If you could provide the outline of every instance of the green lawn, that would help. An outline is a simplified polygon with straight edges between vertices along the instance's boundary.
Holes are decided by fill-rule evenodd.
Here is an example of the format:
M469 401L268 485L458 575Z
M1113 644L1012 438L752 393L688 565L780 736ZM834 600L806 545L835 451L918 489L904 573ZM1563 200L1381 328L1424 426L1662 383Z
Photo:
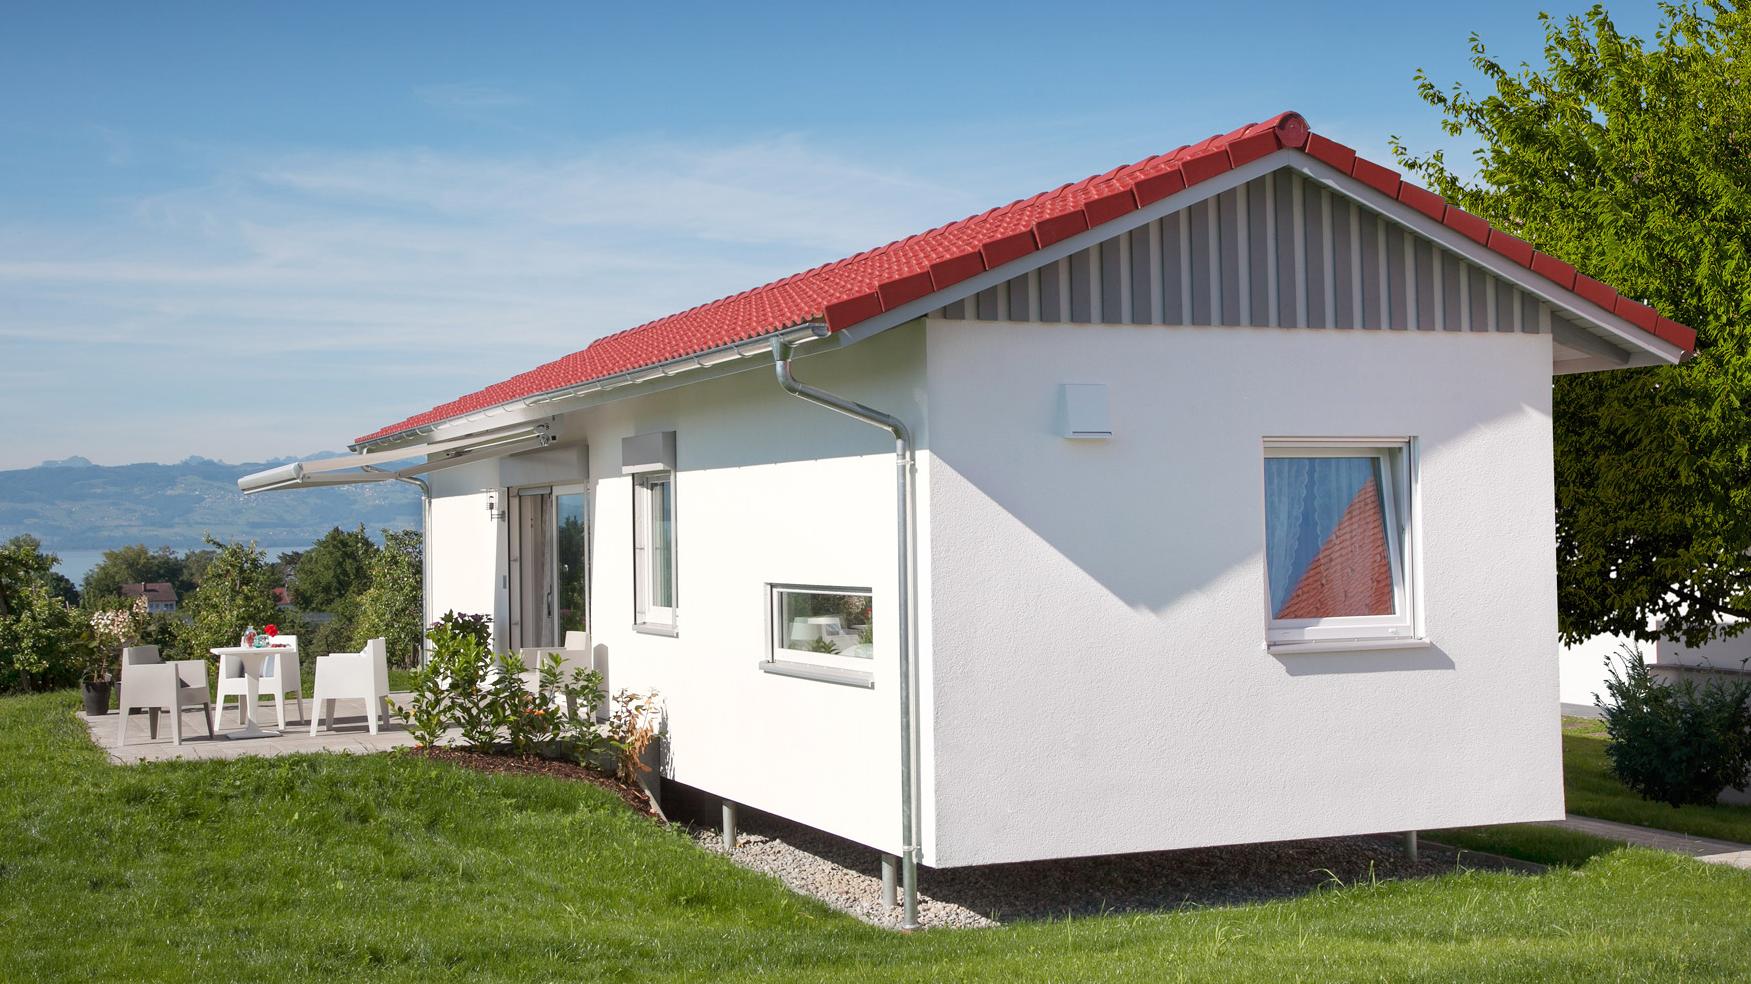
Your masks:
M1603 723L1592 719L1564 717L1563 751L1566 798L1569 812L1596 818L1652 827L1699 836L1751 843L1751 806L1711 805L1675 807L1644 800L1621 784L1612 774L1605 752L1606 743Z
M1744 976L1751 926L1733 915L1751 908L1751 874L1651 852L1619 849L1541 876L1463 873L1420 882L1363 884L1270 904L903 936L865 926L694 847L685 837L641 819L594 787L534 777L486 776L405 756L322 756L111 767L73 719L73 694L0 698L0 980L689 980L967 981L1198 980L1552 980ZM1503 831L1497 849L1515 847L1514 834Z

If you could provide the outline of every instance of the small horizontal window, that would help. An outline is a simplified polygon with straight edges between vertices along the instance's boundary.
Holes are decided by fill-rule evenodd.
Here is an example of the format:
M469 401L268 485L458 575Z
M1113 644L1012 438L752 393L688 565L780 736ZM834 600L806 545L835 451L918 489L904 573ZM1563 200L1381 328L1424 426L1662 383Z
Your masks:
M1409 443L1360 444L1293 441L1267 444L1264 461L1266 561L1269 623L1267 642L1281 644L1350 639L1414 638L1414 586L1410 582L1410 522L1411 492Z
M872 593L869 589L788 585L770 585L770 658L775 661L802 662L867 671L874 656L874 637Z

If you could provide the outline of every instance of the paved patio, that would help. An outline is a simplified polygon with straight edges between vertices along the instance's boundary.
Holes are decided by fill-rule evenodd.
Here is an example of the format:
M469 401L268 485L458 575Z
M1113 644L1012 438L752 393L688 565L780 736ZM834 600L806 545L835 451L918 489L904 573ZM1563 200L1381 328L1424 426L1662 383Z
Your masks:
M307 717L294 718L296 711L293 701L287 700L288 726L279 737L232 740L225 735L241 730L234 704L229 704L221 722L215 722L216 736L209 739L200 709L184 711L182 746L173 744L168 714L160 714L157 739L149 737L149 716L143 712L129 716L126 744L117 748L118 711L92 718L81 711L78 716L90 727L93 739L118 765L177 759L226 759L244 756L268 756L315 752L361 753L376 752L415 744L404 723L394 717L375 735L369 734L363 699L338 699L333 730L325 726L312 738ZM257 720L267 729L278 730L278 719L271 703L262 704ZM316 713L313 701L304 700L305 715ZM391 698L400 704L408 694L395 692Z

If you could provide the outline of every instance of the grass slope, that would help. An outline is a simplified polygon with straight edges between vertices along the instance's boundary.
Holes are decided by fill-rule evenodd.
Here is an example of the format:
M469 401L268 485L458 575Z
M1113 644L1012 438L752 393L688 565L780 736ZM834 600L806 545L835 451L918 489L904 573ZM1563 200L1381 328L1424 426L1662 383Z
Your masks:
M486 776L404 756L322 756L111 767L80 731L69 694L0 699L0 980L688 980L963 981L1178 980L1508 980L1732 977L1744 974L1751 927L1731 915L1751 907L1751 875L1644 851L1619 850L1540 877L1468 873L1415 883L1362 884L1265 905L902 936L866 927L692 846L684 837L639 819L598 788L535 777Z

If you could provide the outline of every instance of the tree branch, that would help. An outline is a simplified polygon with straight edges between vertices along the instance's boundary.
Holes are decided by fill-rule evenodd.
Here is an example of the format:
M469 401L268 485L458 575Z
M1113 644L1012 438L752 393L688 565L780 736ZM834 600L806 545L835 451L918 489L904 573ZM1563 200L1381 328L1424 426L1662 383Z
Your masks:
M1696 593L1675 585L1670 588L1672 593L1681 599L1715 614L1722 614L1744 619L1751 619L1751 609L1715 603L1704 598Z

